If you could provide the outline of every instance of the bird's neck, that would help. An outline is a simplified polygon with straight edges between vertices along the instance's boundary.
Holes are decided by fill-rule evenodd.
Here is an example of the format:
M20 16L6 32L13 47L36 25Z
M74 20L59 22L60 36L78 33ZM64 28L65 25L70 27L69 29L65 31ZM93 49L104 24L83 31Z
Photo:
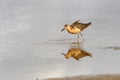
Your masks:
M71 31L72 28L69 26L65 28L68 30L66 31Z

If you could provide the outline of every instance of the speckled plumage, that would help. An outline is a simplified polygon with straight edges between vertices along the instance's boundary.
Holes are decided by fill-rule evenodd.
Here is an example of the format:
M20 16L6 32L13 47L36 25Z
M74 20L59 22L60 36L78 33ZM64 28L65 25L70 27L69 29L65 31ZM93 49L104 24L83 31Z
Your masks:
M77 28L81 30L79 31L82 31L90 25L91 25L91 22L84 24L86 23L82 23L78 22L81 20L78 20L76 21L70 25L72 28L76 27Z

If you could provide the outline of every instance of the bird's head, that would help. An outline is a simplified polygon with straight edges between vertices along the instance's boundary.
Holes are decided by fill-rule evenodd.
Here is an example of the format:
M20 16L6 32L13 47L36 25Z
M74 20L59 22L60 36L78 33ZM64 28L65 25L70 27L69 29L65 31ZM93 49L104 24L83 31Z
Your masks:
M66 59L70 59L68 58L71 57L66 54L62 53L62 55L64 55Z
M64 31L66 29L68 29L66 28L70 25L66 24L65 24L63 29L60 31Z

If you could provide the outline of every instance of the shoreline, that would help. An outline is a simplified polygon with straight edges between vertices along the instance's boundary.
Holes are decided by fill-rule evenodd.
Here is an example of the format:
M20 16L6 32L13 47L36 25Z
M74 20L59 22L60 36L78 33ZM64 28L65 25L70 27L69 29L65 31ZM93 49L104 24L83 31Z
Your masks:
M59 78L55 78L43 79L46 80L120 80L120 74L102 74L98 75L85 75L81 76L71 77Z

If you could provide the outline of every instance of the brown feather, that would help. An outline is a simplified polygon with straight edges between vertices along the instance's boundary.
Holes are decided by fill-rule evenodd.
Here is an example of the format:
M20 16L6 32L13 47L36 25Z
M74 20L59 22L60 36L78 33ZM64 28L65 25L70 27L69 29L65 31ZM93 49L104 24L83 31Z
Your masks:
M86 23L80 23L78 19L77 21L76 21L70 25L72 28L76 27L82 31L83 30L89 26L90 24L91 26L91 22L84 24Z

